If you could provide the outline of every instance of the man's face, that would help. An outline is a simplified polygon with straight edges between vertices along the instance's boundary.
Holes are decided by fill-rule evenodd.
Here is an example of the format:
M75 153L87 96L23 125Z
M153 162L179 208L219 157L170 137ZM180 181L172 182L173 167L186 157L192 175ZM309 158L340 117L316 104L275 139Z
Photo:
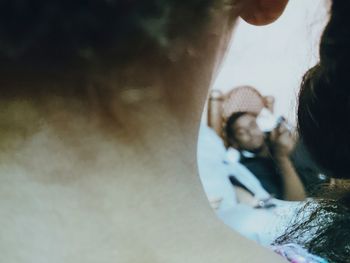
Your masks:
M254 151L259 150L263 146L264 142L264 134L258 126L256 122L256 116L249 114L244 114L235 121L231 128L233 132L234 136L234 141L235 147L241 150Z

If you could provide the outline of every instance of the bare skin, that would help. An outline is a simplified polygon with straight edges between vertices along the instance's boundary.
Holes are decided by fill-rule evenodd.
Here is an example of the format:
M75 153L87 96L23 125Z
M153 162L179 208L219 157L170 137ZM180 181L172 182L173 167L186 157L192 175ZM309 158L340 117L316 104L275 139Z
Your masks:
M191 46L191 50L173 62L171 68L164 69L163 74L145 74L136 69L125 77L126 88L103 90L108 101L86 104L78 99L45 94L40 106L35 98L2 98L0 102L4 110L0 115L1 121L2 147L0 163L0 225L0 251L4 262L12 263L27 262L109 262L133 263L138 262L189 262L193 263L218 262L285 262L280 257L233 232L218 220L211 209L205 196L197 174L196 159L197 135L200 116L206 93L212 79L213 69L222 55L232 25L227 22L232 19L224 12L219 12L198 41ZM120 77L120 71L107 75L103 85L110 87L117 85L116 76ZM140 83L148 83L149 87L144 89L134 82L136 76ZM141 68L146 68L152 61L139 61Z
M294 166L289 157L295 145L295 141L290 131L286 127L283 123L273 131L270 138L274 146L274 157L275 161L281 172L284 192L284 198L287 200L291 200L296 201L301 200L305 200L306 196L305 189L302 182L295 169Z

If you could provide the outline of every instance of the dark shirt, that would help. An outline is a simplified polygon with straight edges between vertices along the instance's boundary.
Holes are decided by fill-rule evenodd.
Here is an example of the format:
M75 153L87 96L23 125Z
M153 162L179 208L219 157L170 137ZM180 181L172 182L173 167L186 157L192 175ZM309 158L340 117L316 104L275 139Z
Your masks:
M274 197L279 199L283 199L283 193L282 176L278 169L277 165L272 158L254 157L245 157L241 155L240 162L249 170L254 174L261 183L264 189Z
M283 188L282 175L277 165L272 158L256 157L246 157L241 154L240 162L255 175L267 192L279 199L283 199ZM296 171L302 181L308 196L318 195L317 194L320 189L321 191L324 184L329 182L329 177L320 173L320 170L312 160L302 142L298 141L294 150L291 155L291 160Z

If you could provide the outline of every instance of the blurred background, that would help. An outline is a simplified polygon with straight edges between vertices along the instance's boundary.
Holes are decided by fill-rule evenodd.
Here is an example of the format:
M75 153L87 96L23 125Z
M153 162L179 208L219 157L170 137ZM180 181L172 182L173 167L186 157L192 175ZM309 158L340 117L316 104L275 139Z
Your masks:
M229 226L244 235L264 245L270 244L283 230L285 225L291 220L297 208L306 200L320 189L323 183L329 182L327 175L321 174L309 156L296 132L296 106L298 93L303 74L318 61L318 48L320 37L328 18L329 0L290 0L284 14L272 25L256 27L239 20L234 32L230 47L209 92L208 102L204 109L198 144L198 166L201 179L210 204L219 217Z
M286 116L291 122L295 123L295 113L296 97L298 92L301 79L306 70L315 64L318 59L318 46L321 33L327 21L328 7L330 3L326 0L290 0L288 5L284 13L277 21L270 25L258 27L250 25L240 19L233 35L232 42L220 71L213 85L213 89L217 89L225 92L236 86L245 85L252 85L264 95L271 95L275 97L275 113Z

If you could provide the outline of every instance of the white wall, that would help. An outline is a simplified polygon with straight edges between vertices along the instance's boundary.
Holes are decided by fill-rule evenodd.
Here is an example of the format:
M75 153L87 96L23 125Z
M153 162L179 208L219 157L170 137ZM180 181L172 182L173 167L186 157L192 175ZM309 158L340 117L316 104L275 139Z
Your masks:
M249 25L242 20L239 21L234 33L232 43L215 82L213 88L226 91L236 86L246 84L254 86L264 95L273 95L276 99L275 110L277 114L281 114L287 117L293 124L295 120L295 112L296 98L299 88L301 78L305 71L316 63L318 58L318 45L321 33L327 21L328 0L291 0L281 18L271 25L259 27Z

